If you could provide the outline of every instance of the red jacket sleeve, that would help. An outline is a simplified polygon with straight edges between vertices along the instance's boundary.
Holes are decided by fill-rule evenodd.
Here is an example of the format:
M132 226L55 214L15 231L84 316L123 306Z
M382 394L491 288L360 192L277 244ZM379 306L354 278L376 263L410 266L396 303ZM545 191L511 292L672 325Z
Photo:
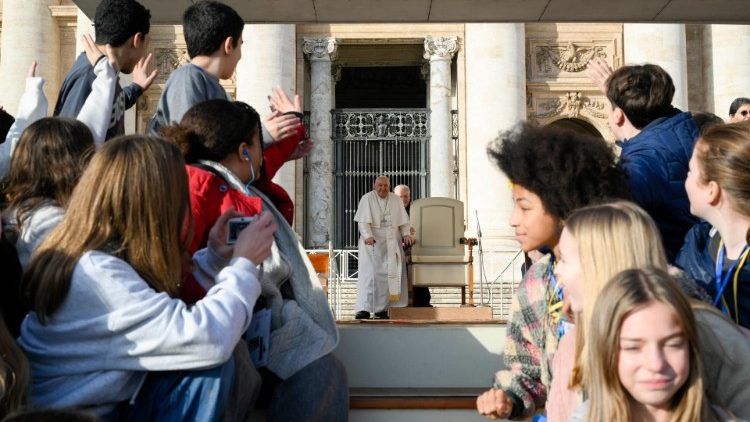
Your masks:
M304 125L300 125L295 134L288 137L277 142L274 142L265 148L263 152L265 168L265 171L269 178L272 179L285 162L289 160L290 157L297 147L300 142L305 138L305 132Z

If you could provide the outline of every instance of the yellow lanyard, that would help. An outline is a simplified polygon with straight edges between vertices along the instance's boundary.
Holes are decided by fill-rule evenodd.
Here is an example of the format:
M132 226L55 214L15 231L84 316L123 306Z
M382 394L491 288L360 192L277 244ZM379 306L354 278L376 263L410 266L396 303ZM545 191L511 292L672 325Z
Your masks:
M739 326L739 312L738 293L739 275L747 259L750 248L746 245L743 250L737 263L728 269L726 277L722 277L725 252L723 238L719 244L719 249L717 253L716 271L717 296L713 305L718 305L719 299L731 318L731 313L727 301L723 294L730 277L734 269L733 283L734 305L735 314L734 317L735 321Z

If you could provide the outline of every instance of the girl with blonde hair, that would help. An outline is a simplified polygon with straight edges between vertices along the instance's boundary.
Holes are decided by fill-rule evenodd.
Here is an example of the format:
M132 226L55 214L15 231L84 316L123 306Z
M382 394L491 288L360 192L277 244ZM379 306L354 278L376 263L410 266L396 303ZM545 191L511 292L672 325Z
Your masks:
M587 331L588 351L586 356L588 380L587 384L588 402L577 412L572 421L583 420L587 422L612 421L673 421L708 422L720 420L708 402L704 389L699 350L698 332L690 303L674 280L663 270L651 266L640 269L630 269L619 273L604 286L591 310L598 316L591 319ZM722 411L721 420L729 420Z
M159 138L131 135L108 141L94 156L73 193L65 217L34 255L23 280L26 296L32 310L23 323L19 343L31 363L32 375L29 397L30 405L47 408L77 407L110 419L145 420L217 420L223 413L235 372L232 354L243 332L248 328L255 303L261 291L256 268L270 252L275 226L267 214L242 231L235 246L226 245L227 223L233 212L225 212L210 232L207 248L194 254L194 276L213 285L204 298L190 307L177 297L190 230L183 229L190 220L188 185L179 148Z
M698 224L689 231L675 263L685 270L687 274L703 284L713 299L713 304L743 328L750 328L750 266L747 261L750 253L750 146L750 122L712 126L696 142L689 165L689 172L685 184L691 206L691 212L705 221Z
M555 272L563 287L575 315L576 333L574 360L565 362L553 362L555 383L549 396L552 406L563 401L559 397L568 397L577 391L577 399L573 403L580 402L582 387L588 388L590 384L586 364L588 327L595 318L594 303L607 281L616 274L626 269L652 267L665 271L669 269L658 230L650 216L643 209L632 203L622 201L582 208L571 214L562 233L559 245L559 262ZM745 387L750 381L750 363L727 356L727 351L733 351L736 356L750 356L750 344L735 326L706 303L694 300L690 303L696 313L702 357L706 370L705 387L712 395L712 400L742 417L750 416L750 391ZM682 291L693 298L702 298L706 295L689 279L674 269L678 274L677 280Z

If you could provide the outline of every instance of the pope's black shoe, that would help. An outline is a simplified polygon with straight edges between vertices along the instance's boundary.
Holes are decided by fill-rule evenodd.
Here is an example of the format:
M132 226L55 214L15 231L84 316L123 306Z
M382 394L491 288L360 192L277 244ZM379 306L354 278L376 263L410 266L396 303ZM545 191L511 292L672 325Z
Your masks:
M387 313L387 310L384 310L380 312L376 312L374 315L376 320L377 319L389 319L389 317Z
M370 313L367 311L358 311L355 315L355 319L359 320L360 319L369 319L370 317Z

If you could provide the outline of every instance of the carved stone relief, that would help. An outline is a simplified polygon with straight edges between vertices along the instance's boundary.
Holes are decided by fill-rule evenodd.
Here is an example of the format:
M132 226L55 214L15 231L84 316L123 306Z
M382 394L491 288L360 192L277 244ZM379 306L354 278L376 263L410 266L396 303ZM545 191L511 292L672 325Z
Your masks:
M577 45L572 42L562 45L547 45L537 46L535 51L537 68L540 73L548 74L552 71L553 67L566 72L580 72L584 70L589 60L595 57L606 58L607 56L606 47L599 45L583 46Z
M530 109L528 116L539 119L546 119L558 116L562 116L572 118L577 118L586 115L594 119L606 119L608 102L603 96L599 98L592 98L584 95L578 91L565 92L561 95L553 95L556 93L548 93L552 95L529 96L528 105Z
M576 80L587 80L584 71L589 61L593 58L598 57L603 59L612 67L618 67L620 61L617 53L615 40L590 40L586 41L550 39L537 39L527 39L527 50L526 54L527 76L530 81L539 82L544 82L563 79L571 81Z
M156 48L154 50L155 64L159 71L156 83L166 83L167 80L172 72L180 66L190 61L185 48Z
M136 131L139 133L148 133L150 122L157 107L161 92L160 88L155 89L152 84L152 87L139 98L136 104L137 115L136 120Z

